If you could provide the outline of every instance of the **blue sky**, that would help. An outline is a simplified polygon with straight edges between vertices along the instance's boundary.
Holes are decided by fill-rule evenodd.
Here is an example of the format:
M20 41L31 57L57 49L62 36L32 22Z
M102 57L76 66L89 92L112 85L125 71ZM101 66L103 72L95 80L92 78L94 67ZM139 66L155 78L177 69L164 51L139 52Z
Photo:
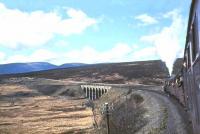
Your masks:
M190 4L191 2L187 0L129 0L100 0L98 1L90 0L20 0L0 0L0 64L16 62L29 62L46 61L55 64L60 64L74 62L94 63L107 62L120 62L144 60L161 59L170 64L177 57L181 57L184 46Z

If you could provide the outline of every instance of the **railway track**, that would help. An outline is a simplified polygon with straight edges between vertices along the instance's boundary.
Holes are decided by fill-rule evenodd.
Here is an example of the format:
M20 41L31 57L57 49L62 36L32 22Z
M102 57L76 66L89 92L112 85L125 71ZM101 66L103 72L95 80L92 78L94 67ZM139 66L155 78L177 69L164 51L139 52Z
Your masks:
M133 92L140 93L138 94L142 95L145 100L143 105L147 110L146 117L148 118L148 122L146 126L139 132L137 133L147 133L152 132L171 134L192 134L192 130L191 123L186 112L178 102L173 98L164 93L161 86L137 86L132 88Z

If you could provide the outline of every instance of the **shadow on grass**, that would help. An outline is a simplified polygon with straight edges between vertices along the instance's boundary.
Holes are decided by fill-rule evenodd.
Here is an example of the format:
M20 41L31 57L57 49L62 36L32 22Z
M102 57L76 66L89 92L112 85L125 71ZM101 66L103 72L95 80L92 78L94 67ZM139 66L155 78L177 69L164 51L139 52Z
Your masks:
M127 100L115 107L114 111L110 114L110 121L109 119L110 127L110 133L113 134L132 134L137 132L138 131L147 124L147 120L144 116L144 114L146 111L146 109L142 107L141 103L144 101L143 97L138 94L132 94ZM107 125L105 116L100 125L100 129L95 132L101 134L107 133Z

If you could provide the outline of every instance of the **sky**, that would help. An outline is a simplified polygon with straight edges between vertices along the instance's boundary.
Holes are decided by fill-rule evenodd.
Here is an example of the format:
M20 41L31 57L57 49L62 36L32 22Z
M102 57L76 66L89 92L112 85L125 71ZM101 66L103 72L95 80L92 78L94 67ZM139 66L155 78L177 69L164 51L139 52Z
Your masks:
M183 57L183 47L184 49L189 10L191 2L190 0L97 0L25 0L0 0L0 64L22 62L49 62L58 65L65 63L79 62L84 63L120 62L161 59L169 64L177 57Z

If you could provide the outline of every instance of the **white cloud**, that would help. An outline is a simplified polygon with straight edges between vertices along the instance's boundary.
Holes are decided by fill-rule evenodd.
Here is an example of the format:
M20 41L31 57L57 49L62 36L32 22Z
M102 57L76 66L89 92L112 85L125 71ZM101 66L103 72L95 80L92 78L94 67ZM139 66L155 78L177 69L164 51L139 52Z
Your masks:
M153 60L156 56L157 55L156 48L154 47L146 47L148 48L144 48L140 50L133 52L133 53L132 57L134 61L137 61L144 60L142 61L147 60Z
M139 49L139 45L137 44L133 44L132 47L134 51Z
M87 63L91 64L94 63L115 62L124 62L135 61L148 60L152 60L157 56L157 52L155 47L149 47L141 49L139 47L135 47L138 45L133 45L132 47L125 43L117 43L112 49L104 51L99 51L91 47L87 46L83 47L82 49L78 49L60 53L42 49L38 50L34 52L29 55L13 55L3 60L2 59L3 63L7 63L26 62L42 62L40 61L49 62L58 65L65 63L72 63L76 62Z
M125 43L117 43L112 49L104 51L99 51L91 47L87 46L83 47L82 49L78 49L60 53L42 49L38 50L34 52L29 55L13 55L7 58L8 59L1 60L3 61L2 63L30 62L42 62L40 61L49 62L58 65L65 63L72 63L76 62L87 63L91 64L94 63L115 62L126 62L133 61L150 60L154 59L157 55L155 47L149 47L141 49L140 50L138 46L136 50L136 45L132 45L135 47L132 47Z
M52 63L57 65L65 63L76 62L89 63L93 63L112 62L120 62L132 59L128 59L128 56L132 51L131 47L124 43L118 43L110 50L100 52L93 48L86 46L84 48L77 50L73 50L63 53L54 52L46 50L41 49L36 51L29 55L14 55L7 58L3 63L7 63L26 62L35 62L44 61Z
M74 34L78 34L82 33L85 29L97 23L97 21L93 18L88 17L83 11L79 10L72 9L67 9L66 14L67 14L69 18L62 18L59 14L55 12L51 12L35 11L30 13L21 11L17 9L9 9L6 7L1 3L0 4L0 38L0 46L3 46L2 45L6 47L15 48L22 45L22 46L26 46L30 47L43 45L53 38L55 34L66 36Z
M57 58L58 56L57 54L47 50L41 49L38 50L33 53L29 55L13 55L9 57L6 60L5 59L3 63L20 63L33 62L37 62L44 61L48 62L52 60Z
M5 56L5 53L1 52L0 53L0 61L4 60Z
M67 47L69 45L67 41L65 40L60 40L56 42L55 45L57 47Z
M157 33L141 37L141 41L142 41L153 44L154 45L156 49L158 54L162 60L166 62L168 69L169 67L169 72L171 73L174 61L181 51L182 47L180 46L185 44L181 44L181 41L185 36L182 34L185 33L185 22L180 14L178 10L174 10L169 12L164 15L164 18L171 19L172 21L171 25L169 26L163 27L161 31Z
M146 14L142 14L137 16L136 15L135 19L140 21L143 23L140 25L149 25L158 23L158 21L153 17Z
M127 60L128 55L132 50L127 44L123 43L118 43L110 50L102 52L98 52L98 51L90 47L85 47L81 50L76 50L69 52L65 55L66 59L67 59L66 62L75 62L92 63L110 62L118 62L122 61Z

